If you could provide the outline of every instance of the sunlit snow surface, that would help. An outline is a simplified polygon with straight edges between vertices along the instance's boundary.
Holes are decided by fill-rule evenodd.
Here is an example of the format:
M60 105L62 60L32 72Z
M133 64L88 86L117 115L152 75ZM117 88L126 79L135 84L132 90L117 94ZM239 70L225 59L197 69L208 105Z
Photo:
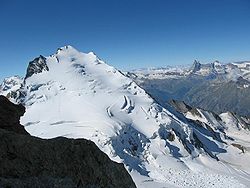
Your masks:
M108 155L112 160L124 163L138 187L232 187L250 187L249 167L246 169L213 159L205 153L193 148L191 155L187 152L180 138L189 142L192 137L192 128L187 124L181 121L167 110L160 107L157 103L129 78L125 77L121 72L103 62L94 53L80 53L69 45L60 49L46 60L49 70L35 75L27 79L23 88L26 93L25 104L27 109L21 121L27 131L32 135L43 138L51 138L61 136L72 138L85 138L94 141L100 149ZM170 141L166 138L174 128L175 141ZM250 162L250 156L242 162ZM223 153L224 158L230 157L227 153ZM228 146L220 144L222 148ZM221 143L212 142L216 145ZM180 135L175 135L176 131Z

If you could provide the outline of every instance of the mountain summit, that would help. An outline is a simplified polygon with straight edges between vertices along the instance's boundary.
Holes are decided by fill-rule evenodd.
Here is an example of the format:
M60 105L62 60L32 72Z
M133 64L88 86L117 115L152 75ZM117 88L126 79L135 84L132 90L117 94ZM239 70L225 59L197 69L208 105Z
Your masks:
M218 187L244 187L244 184L250 185L249 181L243 180L242 176L248 178L246 174L237 171L232 167L219 161L231 162L228 152L245 161L249 153L239 154L239 150L231 145L232 141L218 126L198 126L170 108L168 109L162 107L131 79L118 70L102 61L93 53L81 53L69 45L58 49L56 53L48 57L40 57L29 64L27 75L19 90L19 96L16 101L21 102L26 108L26 112L20 120L30 134L42 138L52 138L60 136L71 138L84 138L92 141L113 160L124 163L138 187L163 186L190 187L197 185L201 187L208 187L214 185ZM228 168L232 169L229 175Z

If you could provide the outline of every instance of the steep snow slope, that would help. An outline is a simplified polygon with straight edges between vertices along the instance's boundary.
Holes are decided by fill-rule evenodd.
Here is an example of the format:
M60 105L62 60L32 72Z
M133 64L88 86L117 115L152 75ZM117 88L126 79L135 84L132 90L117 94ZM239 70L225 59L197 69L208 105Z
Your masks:
M138 187L233 187L242 187L250 185L248 172L244 172L239 168L218 161L221 153L227 153L227 143L221 139L224 134L218 131L218 137L214 137L208 132L206 127L198 127L184 119L178 117L168 110L161 107L142 89L129 78L125 76L119 71L103 62L92 52L87 54L79 52L69 45L58 50L56 54L46 58L42 57L37 58L29 64L25 81L19 92L19 99L27 108L25 115L21 118L21 122L30 134L43 138L50 138L61 136L72 138L85 138L94 141L101 150L107 154L113 160L124 163L135 181Z

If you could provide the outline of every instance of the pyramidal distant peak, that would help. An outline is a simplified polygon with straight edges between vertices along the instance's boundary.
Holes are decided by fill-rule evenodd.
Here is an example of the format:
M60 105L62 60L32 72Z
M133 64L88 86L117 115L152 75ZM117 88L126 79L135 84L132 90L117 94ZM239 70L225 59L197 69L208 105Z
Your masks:
M194 62L191 68L191 71L194 72L199 71L201 67L201 63L199 61L195 60L194 61Z

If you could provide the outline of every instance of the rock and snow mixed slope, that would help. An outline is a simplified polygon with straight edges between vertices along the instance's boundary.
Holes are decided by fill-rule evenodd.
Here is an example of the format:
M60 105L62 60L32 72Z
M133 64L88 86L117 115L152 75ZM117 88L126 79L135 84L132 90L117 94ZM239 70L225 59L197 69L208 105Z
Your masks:
M228 139L223 132L218 129L215 137L207 127L197 127L171 109L167 110L158 104L141 88L129 78L119 71L103 62L92 52L87 54L79 52L70 45L59 49L55 54L48 57L40 56L30 63L24 81L16 92L16 101L25 105L26 112L20 121L31 135L43 138L50 138L61 136L72 138L84 138L92 140L104 152L113 160L124 163L138 187L239 187L250 186L249 175L249 169L244 169L234 163L228 164L220 161L221 154L227 155ZM237 148L231 152L236 156L240 152Z
M14 103L18 102L15 100L20 97L17 95L19 94L18 90L22 87L23 81L23 79L21 77L17 76L11 76L13 77L5 78L3 82L0 86L0 95L6 96L10 101Z
M176 110L187 118L189 122L193 124L197 127L206 128L209 133L214 137L220 137L227 145L225 148L227 152L222 152L216 156L221 161L239 166L244 170L249 171L250 165L248 161L250 156L249 154L250 148L249 135L250 137L250 118L241 116L230 112L223 113L218 115L212 112L206 111L202 109L191 107L183 102L179 101L172 100L170 103ZM223 133L223 136L219 136L218 132L219 133ZM208 149L209 154L209 147L204 149Z

